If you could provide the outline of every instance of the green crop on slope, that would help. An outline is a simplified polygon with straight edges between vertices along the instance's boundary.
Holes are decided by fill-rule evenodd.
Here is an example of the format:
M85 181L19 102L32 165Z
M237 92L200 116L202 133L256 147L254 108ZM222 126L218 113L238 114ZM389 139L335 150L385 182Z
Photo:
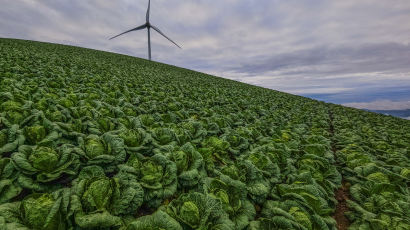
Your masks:
M352 223L351 229L410 229L410 205L409 196L410 164L409 159L410 125L408 121L341 107L170 66L121 55L73 47L0 38L0 230L25 229L264 229L336 229L336 221L332 218L337 202L333 194L341 184L342 176L352 184L349 217Z

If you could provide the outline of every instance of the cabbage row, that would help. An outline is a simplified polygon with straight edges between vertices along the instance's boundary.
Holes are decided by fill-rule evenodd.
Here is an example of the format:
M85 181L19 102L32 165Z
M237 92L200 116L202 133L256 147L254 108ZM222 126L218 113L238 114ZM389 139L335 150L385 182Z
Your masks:
M345 179L349 182L351 200L347 201L350 211L347 215L352 222L350 229L410 229L410 193L409 189L410 177L410 128L407 121L401 119L334 106L332 110L334 114L335 134L335 140L337 144L338 154Z
M370 137L360 132L363 142L355 142L344 130L349 122L368 123L350 118L336 122L336 137L331 131L328 104L169 66L120 55L65 46L4 39L0 40L0 230L23 229L185 229L246 230L261 229L336 229L336 223L332 217L337 203L333 194L341 184L342 177L337 168L332 146L335 138L341 150L337 154L345 157L352 143L364 149ZM383 116L372 124L380 128L373 134L384 133L389 140L384 146L395 149L391 154L386 150L381 155L363 150L373 160L369 166L363 164L362 175L356 168L343 168L356 191L366 197L375 188L362 183L366 177L371 182L385 177L389 180L379 190L388 189L393 190L384 199L393 199L402 212L395 209L379 218L382 222L386 216L399 226L405 226L408 221L404 205L408 203L408 161L406 157L408 146L405 137L409 124L396 125L394 129L385 124ZM354 203L358 210L366 210L366 204ZM340 117L344 116L344 107L334 107L335 113L340 108ZM382 215L381 211L368 210L375 215ZM363 174L370 167L376 167L368 174ZM364 114L357 112L357 119ZM373 201L385 196L380 194Z

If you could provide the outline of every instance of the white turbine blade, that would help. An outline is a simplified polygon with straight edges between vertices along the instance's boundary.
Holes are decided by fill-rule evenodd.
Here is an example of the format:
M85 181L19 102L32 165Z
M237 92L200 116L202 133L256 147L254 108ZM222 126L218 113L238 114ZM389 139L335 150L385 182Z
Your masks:
M145 23L144 25L142 25L138 27L131 29L122 33L110 38L109 40L113 39L124 34L134 31L143 29L147 27Z
M149 22L150 12L150 0L149 0L148 7L146 15L146 22Z
M151 26L152 28L167 39L174 44L179 48L182 49L182 48L168 37L163 33L156 27L152 25Z

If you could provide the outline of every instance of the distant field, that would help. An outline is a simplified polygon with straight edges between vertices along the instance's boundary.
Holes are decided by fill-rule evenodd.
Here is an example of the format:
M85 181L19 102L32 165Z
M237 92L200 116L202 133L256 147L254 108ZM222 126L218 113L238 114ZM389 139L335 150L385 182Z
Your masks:
M406 109L408 110L375 110L372 112L380 113L385 115L389 115L398 117L408 119L410 119L410 109Z
M410 121L383 115L321 102L163 64L112 53L61 45L0 38L0 230L25 229L57 230L70 229L126 229L131 230L164 229L264 230L273 229L360 229L410 229Z

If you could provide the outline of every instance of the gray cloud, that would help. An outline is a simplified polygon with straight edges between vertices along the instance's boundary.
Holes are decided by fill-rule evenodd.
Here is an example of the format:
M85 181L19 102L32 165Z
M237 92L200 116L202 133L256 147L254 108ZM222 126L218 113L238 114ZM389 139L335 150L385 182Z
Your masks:
M410 87L410 2L406 0L360 0L329 1L319 0L248 0L238 1L234 0L214 1L203 0L189 1L165 0L152 0L152 22L173 39L184 46L181 51L157 34L153 34L153 58L159 61L266 87L304 95L341 95L357 92L370 95L379 90L389 89L385 94ZM0 0L0 36L44 41L67 44L121 53L146 58L146 32L142 31L135 32L111 41L106 40L111 36L143 23L145 19L146 1L124 0L13 0ZM403 93L402 97L410 98L410 93Z
M333 75L359 73L379 72L400 73L410 71L410 46L407 44L391 43L381 43L377 44L370 44L330 47L323 46L310 49L299 50L288 53L277 54L271 57L264 56L259 58L254 58L253 63L247 62L232 70L239 72L244 72L257 74L272 71L281 71L281 75L291 75L298 74L309 75L313 74L318 75Z
M410 109L410 101L399 101L383 100L380 100L376 101L368 102L350 103L346 103L342 105L360 109L379 110L401 110Z

